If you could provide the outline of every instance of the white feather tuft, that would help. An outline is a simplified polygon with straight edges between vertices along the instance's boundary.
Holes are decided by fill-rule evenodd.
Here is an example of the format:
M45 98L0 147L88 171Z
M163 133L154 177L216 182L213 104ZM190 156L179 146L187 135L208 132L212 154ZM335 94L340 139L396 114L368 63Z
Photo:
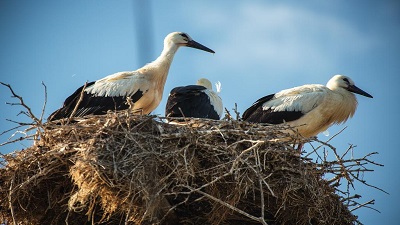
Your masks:
M216 92L219 93L221 92L222 88L221 82L219 81L215 83L216 88Z

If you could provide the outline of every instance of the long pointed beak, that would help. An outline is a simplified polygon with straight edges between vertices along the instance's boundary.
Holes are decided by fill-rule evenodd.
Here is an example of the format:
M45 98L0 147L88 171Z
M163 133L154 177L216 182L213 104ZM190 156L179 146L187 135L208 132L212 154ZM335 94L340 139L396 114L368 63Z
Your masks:
M193 40L189 41L186 45L188 47L199 49L205 51L212 53L216 53L214 51L203 45Z
M354 85L350 85L348 88L348 90L354 93L362 95L366 97L373 98L373 96L362 90L356 86Z

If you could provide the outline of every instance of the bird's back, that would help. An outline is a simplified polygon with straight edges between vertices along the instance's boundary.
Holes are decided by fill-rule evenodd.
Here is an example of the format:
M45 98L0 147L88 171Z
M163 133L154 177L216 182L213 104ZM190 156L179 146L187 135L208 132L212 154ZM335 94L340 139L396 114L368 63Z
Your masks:
M201 118L220 119L220 117L216 111L210 103L210 97L206 94L207 90L204 86L198 85L190 85L186 86L173 88L168 98L165 113L166 117L188 117Z
M296 87L280 91L280 92L263 97L259 99L243 113L242 119L246 121L262 123L277 124L293 121L301 118L305 114L312 110L319 105L324 98L324 94L329 91L324 85L305 85Z

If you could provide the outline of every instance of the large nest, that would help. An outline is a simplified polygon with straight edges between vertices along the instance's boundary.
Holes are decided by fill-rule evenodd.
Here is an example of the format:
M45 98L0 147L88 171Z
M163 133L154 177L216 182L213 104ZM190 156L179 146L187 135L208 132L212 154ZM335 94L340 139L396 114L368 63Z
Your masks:
M323 143L314 150L319 160L312 160L299 154L292 143L274 141L284 136L280 131L287 127L257 125L230 119L217 121L195 119L189 120L187 125L168 124L156 116L136 116L124 112L119 114L112 113L102 116L92 116L73 123L61 124L50 123L37 125L34 145L27 149L3 156L5 166L1 169L0 188L0 210L3 220L20 224L243 224L352 224L359 223L349 208L359 206L354 200L358 195L351 196L347 191L339 191L338 184L343 180L351 183L361 173L368 170L364 166L373 162L364 157L359 159L349 159L339 158L331 162L317 153L318 149L322 151L335 150L332 146Z
M361 204L356 201L359 195L350 195L350 190L355 180L375 188L362 179L363 172L373 171L366 166L381 165L369 160L371 153L361 158L352 158L352 145L340 156L332 145L313 139L320 145L316 148L311 145L314 162L309 158L310 154L303 156L292 147L297 143L276 141L286 137L280 130L292 128L281 126L267 126L234 120L230 117L222 121L198 119L189 119L185 125L167 124L161 118L153 116L136 116L128 112L112 113L102 116L91 116L70 123L69 119L60 123L42 123L44 107L40 118L35 117L30 109L8 84L0 83L7 87L19 103L8 103L21 106L26 110L21 113L32 119L31 123L18 123L16 133L26 133L25 137L10 140L0 146L28 139L34 140L34 144L27 149L1 156L0 199L0 222L19 224L342 224L360 223L351 211L372 204L374 200ZM337 159L329 161L326 157L329 150ZM343 180L347 184L344 191L339 187ZM301 143L309 141L296 137ZM28 124L29 129L19 130ZM0 133L4 135L13 129Z

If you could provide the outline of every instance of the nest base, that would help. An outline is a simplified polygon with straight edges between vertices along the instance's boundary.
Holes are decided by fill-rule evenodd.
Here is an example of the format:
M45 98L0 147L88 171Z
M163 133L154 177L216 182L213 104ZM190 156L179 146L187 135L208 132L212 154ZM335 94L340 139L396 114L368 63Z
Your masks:
M353 224L358 220L343 203L341 197L335 193L335 188L322 178L326 172L319 165L299 156L290 143L282 143L271 141L283 137L282 126L264 126L237 121L190 120L187 125L173 125L162 122L160 118L152 116L136 116L125 113L89 117L71 124L45 124L38 140L33 145L25 150L2 156L7 163L1 170L0 211L4 221L15 222L21 224L270 224Z

